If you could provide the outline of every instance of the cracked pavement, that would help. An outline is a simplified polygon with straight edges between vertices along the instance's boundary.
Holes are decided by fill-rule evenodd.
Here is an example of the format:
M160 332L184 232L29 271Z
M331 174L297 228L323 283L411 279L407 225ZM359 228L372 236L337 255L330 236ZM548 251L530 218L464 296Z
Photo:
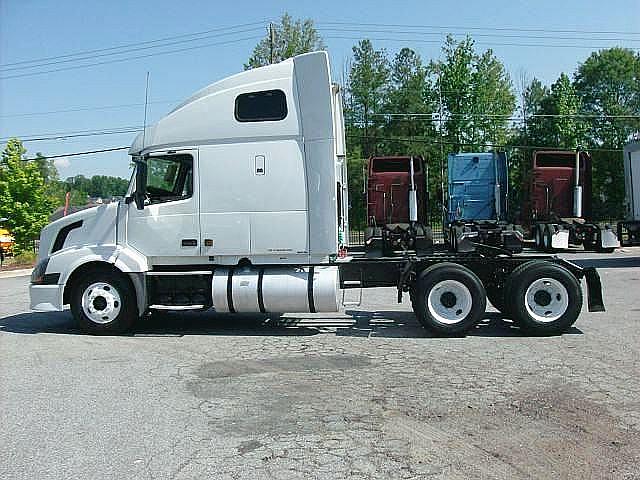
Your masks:
M337 314L275 316L196 314L167 314L144 319L130 337L92 337L79 334L69 313L28 313L27 277L0 279L0 478L239 479L389 479L436 479L597 478L640 479L640 249L629 249L612 255L571 253L564 256L600 267L607 313L582 313L574 328L560 337L527 338L490 308L483 323L465 338L432 338L417 325L407 300L397 305L393 288L364 290L362 306Z

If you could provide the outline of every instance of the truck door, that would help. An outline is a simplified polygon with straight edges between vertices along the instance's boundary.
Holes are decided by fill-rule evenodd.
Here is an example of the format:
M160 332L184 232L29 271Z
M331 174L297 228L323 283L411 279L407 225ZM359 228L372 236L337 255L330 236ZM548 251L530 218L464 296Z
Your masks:
M216 256L278 255L284 257L293 254L307 255L308 251L308 231L303 150L296 140L280 140L273 142L252 142L223 145L208 145L200 148L200 164L199 175L202 187L200 199L200 215L203 255Z
M198 206L199 202L199 190L195 173L198 161L198 150L181 150L167 152L155 152L146 157L147 167L146 197L144 209L138 210L133 202L129 204L126 236L128 244L148 257L154 257L151 262L159 263L172 257L200 256L200 234Z

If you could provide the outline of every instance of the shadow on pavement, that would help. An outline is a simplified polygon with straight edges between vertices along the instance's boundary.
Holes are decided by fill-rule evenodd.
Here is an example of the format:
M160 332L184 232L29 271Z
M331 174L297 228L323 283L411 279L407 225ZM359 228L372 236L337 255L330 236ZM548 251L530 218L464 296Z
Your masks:
M598 258L574 259L570 259L571 262L583 267L610 268L627 268L640 267L640 257L600 257Z
M332 334L338 336L396 338L432 338L437 337L422 328L411 311L374 311L348 310L343 314L315 314L302 317L277 315L235 314L217 314L212 312L152 314L137 322L132 333L125 335L136 337L171 337L189 335L271 336L307 336L319 334ZM24 313L0 319L0 331L21 334L47 333L73 335L82 335L69 311L44 313ZM498 312L486 312L484 318L474 329L467 333L468 336L495 337L519 337L524 336L511 320L503 319ZM579 329L572 327L566 334L583 334Z

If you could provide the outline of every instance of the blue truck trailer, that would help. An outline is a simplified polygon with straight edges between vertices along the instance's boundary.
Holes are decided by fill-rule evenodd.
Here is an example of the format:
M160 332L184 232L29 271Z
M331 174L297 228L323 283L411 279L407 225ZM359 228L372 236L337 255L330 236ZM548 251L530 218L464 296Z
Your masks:
M509 222L508 187L508 174L507 157L505 152L490 152L486 153L469 153L449 154L448 159L448 198L445 224L445 238L452 251L465 251L473 249L473 243L503 248L515 253L522 251L522 232Z

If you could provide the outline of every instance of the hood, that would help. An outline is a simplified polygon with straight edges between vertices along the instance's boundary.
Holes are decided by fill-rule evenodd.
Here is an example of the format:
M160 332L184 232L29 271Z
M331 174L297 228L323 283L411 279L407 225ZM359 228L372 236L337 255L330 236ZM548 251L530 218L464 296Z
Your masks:
M47 225L41 232L38 259L45 258L68 248L89 245L112 245L116 243L116 230L119 202L114 202L82 210L61 218Z

